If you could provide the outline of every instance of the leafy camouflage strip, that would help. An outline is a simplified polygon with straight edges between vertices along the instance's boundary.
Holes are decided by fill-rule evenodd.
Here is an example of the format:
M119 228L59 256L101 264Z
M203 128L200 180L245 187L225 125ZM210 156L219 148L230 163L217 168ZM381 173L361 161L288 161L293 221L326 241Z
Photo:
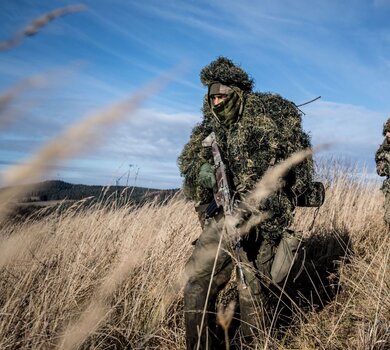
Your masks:
M390 118L384 123L383 128L383 136L387 135L386 134L386 132L390 132Z

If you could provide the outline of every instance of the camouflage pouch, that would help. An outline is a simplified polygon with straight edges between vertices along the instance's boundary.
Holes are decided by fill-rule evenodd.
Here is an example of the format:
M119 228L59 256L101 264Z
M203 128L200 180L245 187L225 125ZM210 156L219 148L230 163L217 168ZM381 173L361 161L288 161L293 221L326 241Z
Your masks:
M276 284L282 282L289 272L296 256L296 252L300 244L301 238L285 231L282 236L281 240L276 250L273 263L271 269L271 273L272 281Z
M324 203L325 197L325 190L324 185L320 182L313 182L309 188L304 192L296 198L296 206L301 207L319 207Z

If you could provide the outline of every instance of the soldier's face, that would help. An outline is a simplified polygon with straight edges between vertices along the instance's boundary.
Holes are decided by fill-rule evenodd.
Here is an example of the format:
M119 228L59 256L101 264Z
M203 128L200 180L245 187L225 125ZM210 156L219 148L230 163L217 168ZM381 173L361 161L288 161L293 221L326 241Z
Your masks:
M226 100L227 95L225 94L218 94L214 95L211 95L210 97L213 105L216 106L221 103L225 98Z
M390 140L390 131L387 131L385 135L388 140Z

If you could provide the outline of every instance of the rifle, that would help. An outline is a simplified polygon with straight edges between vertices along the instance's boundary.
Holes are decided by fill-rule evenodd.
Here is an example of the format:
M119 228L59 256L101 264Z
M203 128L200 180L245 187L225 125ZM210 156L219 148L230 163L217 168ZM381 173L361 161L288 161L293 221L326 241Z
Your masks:
M202 147L211 147L213 156L214 164L216 171L217 190L214 194L214 200L205 211L209 214L216 211L222 207L225 217L233 215L234 205L234 201L232 197L228 179L226 172L226 167L223 161L222 156L215 137L215 133L211 132L202 142ZM240 258L241 238L237 233L234 238L229 240L236 258L239 277L241 281L243 290L247 288L247 284L244 275Z

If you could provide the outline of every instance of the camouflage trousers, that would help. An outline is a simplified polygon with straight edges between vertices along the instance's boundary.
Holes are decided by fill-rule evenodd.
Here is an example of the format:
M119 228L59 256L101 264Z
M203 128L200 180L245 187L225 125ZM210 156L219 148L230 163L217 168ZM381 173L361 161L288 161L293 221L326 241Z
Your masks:
M389 228L390 226L390 191L386 191L385 193L384 208L384 220L388 226Z
M230 280L234 265L227 242L222 239L220 249L218 250L221 235L223 231L224 216L220 214L214 218L207 219L202 234L196 242L194 250L185 267L186 274L188 279L184 291L184 305L187 349L192 350L196 348L200 336L200 349L215 349L215 331L216 327L215 316L215 305L218 292L222 290ZM244 276L248 288L243 288L241 283L238 283L240 309L241 331L244 338L252 339L259 329L263 329L266 322L265 316L262 312L265 302L265 286L260 282L259 275L263 275L264 279L270 281L271 277L270 273L274 255L275 249L271 244L264 240L260 245L255 259L249 259L247 254L241 249L240 254ZM202 332L199 331L204 317ZM206 311L204 315L203 311L206 306ZM213 273L214 263L215 268Z
M390 227L390 178L386 178L383 182L381 189L381 190L384 195L384 206L383 204L384 210L384 220L388 227Z

